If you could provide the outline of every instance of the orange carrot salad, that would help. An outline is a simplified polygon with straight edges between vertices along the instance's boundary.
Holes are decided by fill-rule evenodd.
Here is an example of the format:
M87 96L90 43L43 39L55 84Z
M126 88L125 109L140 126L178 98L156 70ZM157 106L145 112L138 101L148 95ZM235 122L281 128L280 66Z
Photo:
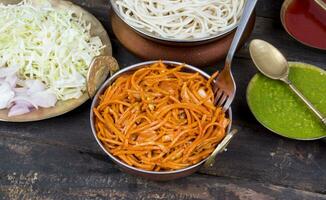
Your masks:
M120 77L101 95L99 104L93 111L95 114L95 124L97 136L109 152L127 164L134 167L152 171L169 171L184 168L196 164L210 155L217 145L225 136L225 131L229 121L220 107L216 107L213 103L213 93L211 85L214 75L208 81L198 73L192 73L182 72L183 66L170 67L158 61L157 63L147 66L136 71L132 74L125 74Z

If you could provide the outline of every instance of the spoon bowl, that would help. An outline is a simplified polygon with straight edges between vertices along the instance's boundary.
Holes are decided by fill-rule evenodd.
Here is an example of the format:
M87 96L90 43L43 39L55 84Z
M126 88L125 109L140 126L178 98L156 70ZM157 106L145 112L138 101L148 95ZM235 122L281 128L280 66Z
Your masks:
M261 73L268 77L272 79L278 79L278 80L287 78L289 71L289 66L287 61L285 58L275 47L268 43L262 40L255 39L250 43L249 50L254 63Z

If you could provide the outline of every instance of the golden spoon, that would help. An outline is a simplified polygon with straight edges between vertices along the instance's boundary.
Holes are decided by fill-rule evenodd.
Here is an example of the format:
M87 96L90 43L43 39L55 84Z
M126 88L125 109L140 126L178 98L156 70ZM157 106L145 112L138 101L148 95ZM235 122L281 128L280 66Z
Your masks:
M296 95L299 96L302 101L312 110L314 114L320 118L322 122L326 125L326 119L321 112L318 111L311 103L291 82L288 78L289 70L288 62L287 61L280 51L270 44L262 40L254 39L256 40L252 40L249 46L250 55L254 63L261 73L268 77L272 79L280 80L289 85L289 86Z

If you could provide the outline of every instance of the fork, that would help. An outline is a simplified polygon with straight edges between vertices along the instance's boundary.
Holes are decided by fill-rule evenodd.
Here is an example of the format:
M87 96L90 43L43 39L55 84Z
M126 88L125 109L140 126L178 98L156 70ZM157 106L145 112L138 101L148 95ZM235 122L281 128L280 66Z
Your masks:
M216 80L213 86L214 95L215 97L214 104L220 107L222 107L223 111L227 111L231 104L234 99L236 91L236 86L231 70L231 66L234 55L243 34L247 26L249 20L257 2L257 0L247 0L244 8L243 13L234 37L227 55L224 68L216 78Z
M214 101L215 105L222 107L223 111L227 111L231 104L234 98L236 90L236 86L231 70L231 64L236 50L249 20L257 2L257 0L247 0L244 10L237 29L226 58L225 65L223 69L218 76L213 86L213 89L215 97ZM231 140L237 132L239 130L235 129L228 133L208 158L203 165L206 167L211 167L215 161L216 155L224 151Z

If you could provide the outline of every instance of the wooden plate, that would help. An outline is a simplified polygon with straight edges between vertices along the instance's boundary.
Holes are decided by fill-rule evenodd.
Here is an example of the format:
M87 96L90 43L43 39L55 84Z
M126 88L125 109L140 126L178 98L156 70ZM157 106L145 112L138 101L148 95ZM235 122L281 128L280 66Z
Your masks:
M23 122L36 121L54 117L68 112L76 108L82 104L90 98L86 91L79 99L73 99L65 101L58 101L55 107L47 108L40 108L29 113L23 115L8 117L8 110L6 109L0 110L0 121L17 122ZM77 6L70 2L61 0L48 0L54 8L62 10L67 10L74 11L77 15L81 15L83 19L87 22L91 24L92 29L91 30L91 36L99 36L102 42L106 47L101 51L101 56L106 56L111 57L112 53L111 43L107 33L99 21L92 15L88 12L81 8L82 7ZM16 4L21 1L15 0L0 0L0 3L6 4ZM42 1L36 0L32 0L32 3L36 5L40 5Z
M235 31L218 40L208 43L197 45L178 46L174 45L168 45L152 41L152 40L143 37L136 33L113 12L111 21L112 23L112 29L117 38L122 44L126 48L132 53L144 60L158 60L158 59L175 61L182 62L195 66L201 67L210 65L215 64L219 61L224 59L232 42ZM250 35L253 29L255 22L255 15L254 13L249 22L245 33L240 43L239 48L243 45L245 41Z

